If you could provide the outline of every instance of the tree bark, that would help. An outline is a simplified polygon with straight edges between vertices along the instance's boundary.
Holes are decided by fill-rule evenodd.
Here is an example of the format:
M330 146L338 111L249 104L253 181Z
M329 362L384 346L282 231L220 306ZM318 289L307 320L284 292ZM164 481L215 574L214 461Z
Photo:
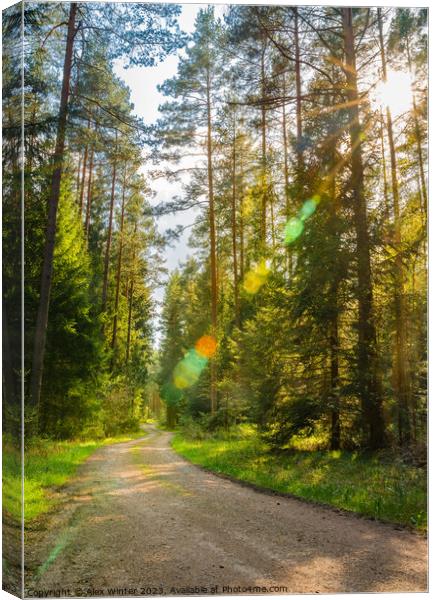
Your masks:
M232 185L231 208L231 218L232 240L233 268L234 292L234 298L235 320L236 325L239 326L240 322L239 297L238 263L237 254L237 223L236 188L236 145L237 139L235 114L234 113L233 134L232 163Z
M401 223L399 189L396 155L390 106L386 106L386 113L387 129L391 167L394 226L394 242L396 253L394 268L395 317L396 334L395 339L396 365L396 390L398 405L398 428L400 445L408 445L411 439L409 406L411 401L410 394L407 352L408 343L406 321L406 307L404 291L404 278L402 257ZM387 82L387 69L384 46L381 8L377 8L380 47L382 66L382 74L383 82Z
M82 172L81 184L79 204L80 208L80 215L83 216L84 200L85 180L86 174L88 154L88 150L89 146L87 143L85 146L83 161ZM90 130L90 118L88 121L87 129Z
M79 207L80 201L80 195L81 175L81 169L83 158L83 156L81 152L79 152L79 160L77 169L76 188L76 194L77 204Z
M265 69L265 55L266 47L264 33L262 39L261 62L261 146L261 190L262 194L261 213L260 235L261 245L261 251L265 253L266 247L266 224L267 198L268 192L267 169L266 135L266 117L265 98L266 94Z
M126 353L126 357L125 361L128 365L130 354L131 330L132 318L133 290L134 292L134 280L135 274L134 272L136 255L134 246L133 260L132 261L133 265L133 269L131 279L128 301L128 321L127 330ZM134 227L134 238L137 231L137 221Z
M340 448L341 440L340 407L339 388L339 309L338 296L340 284L340 277L339 270L335 269L332 274L332 279L330 293L331 314L329 344L330 342L330 383L332 404L331 417L331 450L337 450ZM338 201L336 186L336 178L334 172L331 183L330 220L330 229L336 242L339 234L337 224L337 220L340 207ZM333 144L332 158L333 166L337 163L336 150L336 139L334 139Z
M347 82L347 90L349 121L349 130L352 148L350 165L351 169L351 188L353 192L357 250L357 265L358 333L358 354L357 358L359 394L361 399L363 423L365 434L365 440L370 449L376 449L384 446L385 436L381 394L378 373L378 366L376 332L374 320L370 251L370 243L368 231L366 199L364 189L363 159L361 149L362 131L359 112L359 96L357 82L357 72L351 8L341 8L344 40L345 62L344 69Z
M134 279L132 278L130 285L128 297L128 322L127 329L126 352L126 364L128 364L130 355L131 332L132 314L133 293L134 289Z
M30 392L31 390L31 404L36 410L36 426L38 421L47 331L50 299L53 271L53 261L57 222L57 216L63 165L63 158L65 143L65 137L72 66L73 47L75 32L75 24L77 9L77 3L73 2L70 6L65 54L56 143L53 159L53 171L47 223L46 238L42 271L40 297L35 331Z
M116 277L116 286L115 299L113 323L113 328L111 346L113 352L116 345L118 315L120 284L122 262L123 246L123 232L124 226L125 204L126 180L126 164L124 168L122 196L121 215L119 238L119 246ZM112 360L112 368L113 366L113 358Z
M423 158L421 134L417 108L415 95L414 92L412 96L413 110L413 114L415 125L415 133L417 145L417 151L421 190L422 202L424 217L426 223L427 213L427 202L428 204L426 183ZM408 38L407 37L406 42L407 60L410 73L412 72L412 62Z
M210 246L211 291L211 324L212 334L217 340L217 302L218 294L217 271L216 240L214 195L213 180L212 131L211 102L211 78L209 65L207 69L206 94L207 118L207 166L208 186L209 208ZM210 360L211 380L210 398L211 406L211 412L214 413L217 408L216 366L215 357Z
M388 193L388 183L386 161L385 155L384 138L383 130L384 124L383 115L381 112L380 137L381 141L382 163L383 185L383 189L386 211L386 217L388 222L390 219L389 196Z
M112 236L113 210L114 212L115 192L117 162L116 152L117 148L117 132L116 132L115 155L113 163L112 174L111 194L110 203L109 218L107 239L106 246L104 264L103 286L102 297L102 312L105 312L106 308L107 300L108 280L109 272L110 255Z
M94 146L92 146L89 163L88 185L87 194L86 218L85 223L85 234L87 239L89 237L90 223L91 212L92 194L93 165L94 159L94 150L95 152Z
M295 56L295 70L296 92L296 129L297 127L296 142L297 168L298 173L297 176L298 181L300 181L303 168L303 158L302 135L302 118L301 93L302 95L301 86L301 78L300 55L299 35L298 12L298 7L293 7L294 19L294 34Z

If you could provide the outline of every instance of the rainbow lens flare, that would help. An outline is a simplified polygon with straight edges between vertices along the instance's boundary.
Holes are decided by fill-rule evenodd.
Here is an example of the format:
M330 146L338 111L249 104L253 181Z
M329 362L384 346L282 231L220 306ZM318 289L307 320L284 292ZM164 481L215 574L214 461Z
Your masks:
M217 341L212 335L204 335L196 343L194 349L190 349L176 366L173 372L173 385L179 390L185 389L195 384L198 380L203 370L206 366L210 358L214 357L217 347Z

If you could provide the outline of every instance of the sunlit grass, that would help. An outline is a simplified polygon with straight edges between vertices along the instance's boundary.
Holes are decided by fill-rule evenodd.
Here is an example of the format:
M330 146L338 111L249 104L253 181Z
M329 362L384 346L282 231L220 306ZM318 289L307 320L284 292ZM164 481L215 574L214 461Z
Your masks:
M406 465L399 461L385 461L374 455L365 456L356 452L334 451L295 451L277 454L271 453L253 430L246 436L246 429L241 438L221 439L217 437L201 440L190 440L178 432L173 439L173 448L192 462L223 474L266 488L322 503L378 519L412 527L425 532L427 525L427 504L426 500L427 482L425 470Z
M142 431L120 435L115 437L98 440L77 440L65 441L41 440L35 441L25 450L25 476L24 487L25 509L26 524L55 507L56 500L51 491L63 485L75 474L77 467L87 459L97 448L108 444L119 443L139 438L146 434ZM19 452L10 445L6 443L3 448L3 498L4 508L14 519L21 520L21 465Z

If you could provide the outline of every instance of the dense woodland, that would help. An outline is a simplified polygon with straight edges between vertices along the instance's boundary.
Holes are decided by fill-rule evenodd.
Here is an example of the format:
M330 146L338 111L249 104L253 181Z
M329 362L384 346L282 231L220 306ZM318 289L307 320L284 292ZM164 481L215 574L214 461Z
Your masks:
M3 96L3 322L5 425L12 433L20 429L20 376L25 376L25 423L29 434L63 438L106 435L133 428L148 408L164 404L168 425L198 426L209 431L244 422L252 423L272 447L285 448L294 437L315 435L324 447L377 449L391 446L424 449L426 432L427 150L427 10L416 9L266 6L229 6L219 18L211 5L199 10L192 36L179 31L179 6L162 4L26 3L24 9L24 90L21 86L20 7L9 9L4 15ZM177 74L160 86L166 99L157 122L149 126L136 116L127 86L115 75L114 64L153 66L175 51L180 55ZM190 230L191 257L174 272L167 273L162 259L166 243L176 244L184 228L158 234L157 219L182 210L194 214ZM23 163L25 231L24 373L21 364L20 216ZM155 177L179 181L179 194L167 203L154 203L151 178L143 175L143 166L152 165ZM164 282L165 292L160 325L156 325L153 291ZM21 98L24 94L24 163L21 153ZM404 81L408 81L408 102L397 115L396 101L405 97ZM406 74L391 93L390 84L397 73Z

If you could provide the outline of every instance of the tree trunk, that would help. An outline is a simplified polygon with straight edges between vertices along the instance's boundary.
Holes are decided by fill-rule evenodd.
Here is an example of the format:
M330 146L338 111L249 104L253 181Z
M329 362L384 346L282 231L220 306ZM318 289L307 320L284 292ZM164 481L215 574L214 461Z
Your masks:
M297 180L300 182L301 175L303 170L303 157L302 134L301 98L301 80L300 57L299 35L298 14L298 7L293 7L294 19L294 34L295 56L295 70L296 92L296 129L297 127L296 142L297 168Z
M409 406L411 401L410 394L407 352L408 343L406 325L406 310L404 290L404 278L402 258L401 229L400 202L396 155L390 106L386 106L387 131L388 137L391 167L394 226L394 242L396 253L394 269L395 315L396 336L395 341L396 363L396 390L398 405L398 428L400 445L407 445L411 439ZM383 82L387 82L387 70L384 46L381 8L377 8L380 47L382 64L382 74Z
M368 231L366 199L364 189L363 159L361 149L362 129L360 124L359 105L360 100L358 92L356 62L351 8L342 8L342 16L345 57L345 72L347 83L347 90L349 122L349 130L352 148L350 165L351 169L351 186L354 202L354 212L357 243L357 264L358 334L358 354L357 358L359 395L361 400L363 423L366 441L370 449L376 449L382 447L385 441L384 421L382 411L382 401L378 376L378 367L376 335L373 310L373 300L370 255L370 244Z
M89 146L87 143L85 146L83 161L82 172L81 184L79 204L80 208L80 215L83 216L84 200L85 181L87 164L88 154L88 150ZM90 130L90 118L88 121L87 129Z
M389 223L390 217L389 199L388 192L388 183L386 161L385 155L384 138L383 130L384 126L383 115L381 112L380 136L381 141L382 163L383 185L383 189L386 211L386 218Z
M340 414L339 381L339 309L338 296L340 284L340 279L339 270L335 269L332 274L332 279L330 293L331 315L329 343L330 345L330 383L332 404L331 417L331 449L336 450L340 449L341 439ZM339 234L337 224L337 220L340 207L338 203L335 174L333 174L331 185L330 218L330 229L336 242ZM333 166L337 163L336 152L336 138L334 141L332 157Z
M85 226L85 230L86 238L90 237L89 236L90 222L91 213L92 193L93 164L94 158L94 146L92 146L90 157L89 166L88 182L87 197L86 215Z
M209 207L210 245L211 292L211 322L212 334L217 340L217 301L218 295L217 278L216 236L213 180L212 145L212 130L211 107L211 81L210 72L208 66L207 71L206 93L207 97L207 163L208 185ZM216 411L217 405L216 368L216 362L214 357L210 360L211 376L211 387L210 392L211 410L212 414Z
M331 325L330 342L330 379L332 403L331 420L331 450L338 450L340 447L340 415L338 391L339 375L339 362L338 349L339 341L338 314L337 303L334 303ZM338 285L332 285L331 294L337 299Z
M266 221L267 199L268 190L267 171L266 133L266 117L265 98L266 94L265 69L265 54L266 46L263 35L262 43L261 60L261 188L262 194L261 215L260 236L262 253L265 253L266 247Z
M241 189L239 205L239 269L239 273L240 281L243 282L244 280L244 265L245 261L244 254L245 254L244 249L244 198L243 200L244 186L243 176L244 172L244 163L243 158L241 153L240 160L240 166L241 178L240 187Z
M77 3L73 2L70 5L62 84L56 143L53 159L53 171L47 223L46 238L42 271L40 297L34 339L34 345L30 391L31 389L31 404L37 411L36 419L38 420L43 371L44 356L45 352L50 298L53 270L53 261L57 221L57 217L63 162L67 116L71 74Z
M285 207L285 215L286 219L290 219L290 195L289 191L290 187L289 174L289 164L288 149L287 128L286 105L284 101L282 108L282 122L283 146L284 164L283 162L284 170L284 185ZM291 276L292 270L292 257L290 245L288 243L287 248L287 263L288 275ZM283 76L283 96L286 97L287 91L285 73Z
M175 406L168 404L166 406L166 419L168 429L172 429L176 426L177 422L177 410L176 406Z
M81 169L83 158L83 156L81 152L79 152L79 160L77 169L76 188L76 194L77 204L79 207L80 201L80 193L81 173Z
M134 289L134 279L132 279L130 285L128 303L129 301L128 316L127 336L126 345L126 364L128 364L130 355L131 332L132 314L133 293Z
M135 247L134 245L133 261L132 259L133 267L129 292L128 303L128 321L127 330L126 353L126 365L129 361L130 351L131 333L132 315L133 294L134 288L134 279L135 275L134 271L136 259ZM137 221L134 227L134 238L137 231Z
M124 168L123 185L122 194L121 217L119 237L119 246L116 277L116 286L115 299L113 323L113 328L111 346L113 352L116 345L118 315L120 284L122 260L123 248L123 233L124 225L125 203L126 179L126 164ZM113 366L113 357L112 359L112 368Z
M13 363L7 316L5 301L3 299L2 314L2 369L4 410L5 408L14 406L18 404L19 394L17 394L16 383L16 378L14 375Z
M415 125L415 134L417 145L418 164L419 168L422 202L425 221L427 217L427 192L422 149L422 144L420 127L417 109L415 94L413 93L412 97L413 109L413 113ZM408 68L411 74L412 72L412 62L408 39L407 37L406 41L406 45Z
M236 128L235 114L234 113L233 134L232 163L232 186L231 209L232 248L233 260L234 299L235 318L235 322L238 327L240 323L239 296L238 263L237 254L237 217L236 194Z
M112 230L113 216L115 197L116 172L117 166L117 159L116 155L117 147L117 132L116 132L115 155L113 164L110 205L108 229L104 263L103 289L102 294L102 313L106 310L107 299L108 281L109 271L110 255L112 235Z

